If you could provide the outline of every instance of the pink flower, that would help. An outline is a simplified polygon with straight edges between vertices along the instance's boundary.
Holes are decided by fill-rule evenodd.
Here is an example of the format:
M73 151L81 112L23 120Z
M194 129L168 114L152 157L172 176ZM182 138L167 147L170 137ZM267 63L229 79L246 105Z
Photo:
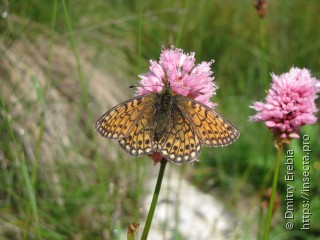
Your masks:
M146 94L152 92L160 92L167 80L169 81L174 93L189 97L198 101L210 107L217 106L209 100L218 88L213 81L214 79L210 67L213 61L207 62L202 62L195 66L195 53L185 54L182 49L174 48L173 46L169 49L163 49L160 58L159 62L150 60L149 72L145 74L139 75L141 79L139 87L136 94L139 95Z
M218 88L213 81L214 79L210 66L215 61L206 62L202 62L199 64L195 65L195 53L184 53L182 49L179 49L172 46L170 49L163 49L161 53L159 62L151 60L150 63L149 72L145 74L139 75L141 79L136 95L140 95L147 94L151 92L160 92L167 81L169 81L174 93L194 99L210 107L218 105L211 102L210 99L217 89ZM161 161L163 157L160 153L156 152L150 155L155 164Z
M266 97L266 102L254 102L251 108L255 109L258 113L255 115L250 117L250 120L255 121L265 121L266 126L273 132L276 139L289 140L293 138L299 138L299 131L301 126L308 124L314 124L317 120L315 114L317 110L315 103L319 89L320 82L316 78L312 78L308 69L291 68L290 71L279 76L272 74L272 80L271 89L269 89L267 99Z

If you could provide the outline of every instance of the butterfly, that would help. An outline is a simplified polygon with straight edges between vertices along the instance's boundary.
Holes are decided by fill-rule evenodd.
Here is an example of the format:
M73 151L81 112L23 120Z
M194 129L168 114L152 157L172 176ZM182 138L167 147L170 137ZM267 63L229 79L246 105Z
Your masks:
M161 91L157 93L153 92L135 97L119 104L108 111L104 115L100 117L96 123L96 129L103 137L118 140L120 146L127 152L132 155L138 156L143 155L150 155L155 152L159 153L169 161L180 163L188 161L195 161L200 153L201 144L216 147L229 145L238 138L240 134L231 124L215 111L207 106L197 101L181 95L174 93L169 83L166 83Z

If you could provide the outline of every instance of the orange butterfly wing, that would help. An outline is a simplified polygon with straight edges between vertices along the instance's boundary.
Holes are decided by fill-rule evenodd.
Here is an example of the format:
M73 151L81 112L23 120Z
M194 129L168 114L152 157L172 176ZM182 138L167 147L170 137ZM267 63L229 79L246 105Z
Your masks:
M165 157L169 160L177 163L181 163L187 161L192 161L196 159L200 152L201 146L200 140L195 132L194 132L192 124L189 121L180 111L173 111L171 114L168 129L168 133L166 134L158 141L157 150L159 152Z
M192 125L192 129L197 135L202 143L206 145L215 147L220 146L225 146L230 144L238 138L240 134L232 125L219 114L212 109L205 105L201 103L183 96L177 95L179 109L183 112L184 116L189 120Z
M143 117L143 116L148 114L147 112L153 104L155 99L155 94L148 94L133 98L119 104L111 109L98 119L95 127L98 132L103 136L107 138L114 139L121 139L127 137L132 130L132 129Z
M108 111L97 121L96 126L97 131L103 136L111 139L115 139L119 140L119 145L127 152L132 155L143 155L152 153L154 149L153 134L154 136L154 129L150 120L155 113L156 112L154 106L156 102L156 92L144 95L133 98L121 103Z
M138 119L132 127L130 131L125 138L119 140L120 146L127 152L132 155L138 156L139 155L144 155L151 154L155 149L153 137L154 135L154 131L153 124L150 123L150 117L155 113L155 109L150 106L143 110L143 116Z

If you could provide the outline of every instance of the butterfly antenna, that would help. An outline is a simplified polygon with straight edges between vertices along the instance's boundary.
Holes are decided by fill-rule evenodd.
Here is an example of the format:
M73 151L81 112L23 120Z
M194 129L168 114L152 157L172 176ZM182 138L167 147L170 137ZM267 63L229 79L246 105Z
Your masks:
M145 86L141 85L143 86L135 85L130 85L129 88L136 88L141 87L149 92L153 92L145 88L150 87L158 86L163 87L163 85L155 84L156 85ZM204 95L204 93L199 91L194 91L188 88L182 87L182 86L179 88L187 90L192 93L195 94ZM165 84L166 85L170 86L170 81L166 81Z
M194 92L201 95L204 95L204 93L202 92Z
M136 85L130 85L129 88L136 88L140 87L149 92L149 93L153 92L147 89L149 87L159 86L162 87L164 86L159 84L153 84L155 85L146 86L140 85L142 86Z

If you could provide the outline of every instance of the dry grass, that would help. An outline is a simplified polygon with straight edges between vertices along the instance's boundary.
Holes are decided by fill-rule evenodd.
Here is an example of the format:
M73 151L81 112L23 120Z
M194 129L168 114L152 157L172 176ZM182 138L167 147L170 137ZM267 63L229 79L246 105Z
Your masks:
M111 72L106 69L102 70L95 66L92 60L95 56L95 51L83 42L79 44L80 60L85 79L88 83L89 101L89 107L94 117L90 120L84 110L80 108L82 90L77 71L76 60L73 53L63 39L56 36L54 44L50 47L50 36L43 27L42 32L30 38L23 33L18 39L11 39L0 43L0 50L3 56L0 60L1 84L2 99L4 100L7 110L1 109L1 118L7 117L12 126L17 143L21 146L31 176L33 167L37 165L36 191L39 199L45 199L60 209L65 209L65 198L68 193L68 187L72 192L73 185L82 185L84 191L89 190L93 186L99 185L99 164L110 167L103 172L113 171L120 164L113 161L122 156L116 143L92 135L94 128L94 120L112 106L127 98L130 92L128 88L129 82L123 80L126 73L121 73L121 59L109 52L103 54L109 55L110 64L114 58ZM19 194L15 197L17 209L8 208L2 215L0 231L4 236L11 236L15 239L22 239L22 235L25 215L24 203L18 203L20 198L27 199L27 194L23 178L18 170L21 166L19 159L0 149L1 158L1 172L13 173L5 176L7 189L15 188L14 194ZM98 195L81 205L76 218L79 223L79 227L92 228L107 226L112 221L105 216L107 206L95 206L93 202L102 202ZM110 177L105 183L108 197L115 195L126 198L131 179L123 168L123 172L117 176L116 182L112 181L115 175L105 176L105 180ZM11 150L18 148L9 136L9 132L5 132L3 137L8 137L8 145ZM121 206L119 201L119 206L109 207L114 214L121 215ZM38 85L38 90L44 99L45 107L41 106L35 85ZM11 201L11 196L2 188L1 198ZM99 154L100 163L95 156L95 151L103 150ZM42 120L44 124L43 133L39 141ZM114 188L114 184L122 186L121 192ZM43 222L45 227L52 228L51 224ZM42 29L36 24L37 31ZM33 25L30 30L36 30ZM103 222L99 225L96 221ZM33 238L32 232L29 237Z

